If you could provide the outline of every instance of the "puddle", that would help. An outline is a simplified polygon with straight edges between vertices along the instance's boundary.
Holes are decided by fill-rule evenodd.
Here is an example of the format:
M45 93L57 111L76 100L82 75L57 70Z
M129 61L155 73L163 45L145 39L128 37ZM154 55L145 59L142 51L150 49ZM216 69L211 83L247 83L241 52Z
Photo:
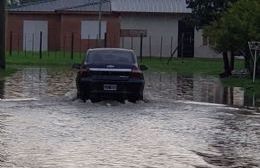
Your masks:
M153 96L168 99L181 100L185 100L199 102L204 102L220 104L224 104L241 107L244 106L260 106L259 97L251 97L246 95L245 89L238 87L224 87L219 79L211 76L205 76L197 75L187 76L179 75L176 73L166 74L168 73L147 73L146 76L146 91L153 93Z
M232 88L224 87L219 79L214 77L197 75L189 76L178 75L177 73L164 73L146 72L145 74L146 84L145 93L149 98L156 99L188 100L189 101L203 102L232 105L241 107L242 106L260 106L260 102L258 97L248 97L243 88L235 87ZM75 80L76 72L69 69L59 69L51 68L53 69L41 68L26 68L0 81L0 98L3 99L32 98L38 98L61 97L69 93L71 96L76 94L71 91L75 92Z
M40 98L53 97L64 96L68 92L75 88L75 73L69 69L59 69L51 68L53 69L39 68L26 68L22 70L9 77L6 77L4 81L0 81L0 98L5 99L28 98Z

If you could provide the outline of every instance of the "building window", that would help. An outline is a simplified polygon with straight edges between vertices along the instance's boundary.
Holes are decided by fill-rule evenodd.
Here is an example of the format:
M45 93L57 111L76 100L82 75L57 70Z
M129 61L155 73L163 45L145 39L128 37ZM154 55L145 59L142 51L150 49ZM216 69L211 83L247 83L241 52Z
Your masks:
M203 36L203 46L207 46L208 44L208 35L207 37L204 33Z
M97 39L99 34L99 21L93 20L95 21L91 21L89 20L87 21L81 21L81 39ZM101 39L104 39L105 38L106 28L106 21L102 21L101 24Z
M204 34L203 35L203 46L215 46L216 44L216 43L213 39L208 36Z

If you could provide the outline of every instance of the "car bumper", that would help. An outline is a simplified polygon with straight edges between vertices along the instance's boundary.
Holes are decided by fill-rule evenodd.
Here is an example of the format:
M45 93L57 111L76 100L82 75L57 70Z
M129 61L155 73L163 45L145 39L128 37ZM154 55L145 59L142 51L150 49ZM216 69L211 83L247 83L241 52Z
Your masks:
M80 93L81 92L85 94L87 98L91 98L91 96L96 96L100 98L123 98L127 99L131 97L134 97L138 99L142 99L143 97L143 93L145 82L144 80L135 80L131 79L126 81L108 81L96 80L85 78L84 78L79 81L78 89L80 89ZM104 89L104 85L116 85L116 90L106 90Z

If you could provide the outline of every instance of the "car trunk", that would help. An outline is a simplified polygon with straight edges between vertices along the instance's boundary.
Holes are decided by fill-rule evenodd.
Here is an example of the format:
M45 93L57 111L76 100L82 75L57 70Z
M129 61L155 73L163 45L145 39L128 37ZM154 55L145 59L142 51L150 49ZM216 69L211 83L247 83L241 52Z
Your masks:
M96 80L113 81L125 81L129 80L133 66L134 65L110 65L104 64L106 65L97 65L93 66L89 65L89 75L90 75L92 79Z

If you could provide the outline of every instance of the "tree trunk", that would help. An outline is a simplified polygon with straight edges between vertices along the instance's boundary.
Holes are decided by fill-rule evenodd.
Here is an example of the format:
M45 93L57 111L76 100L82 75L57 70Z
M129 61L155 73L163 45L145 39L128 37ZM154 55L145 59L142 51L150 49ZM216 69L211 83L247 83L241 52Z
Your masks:
M228 52L224 51L226 52L223 52L222 56L223 55L224 68L224 72L220 74L220 77L224 78L225 77L229 77L231 74L231 69L230 62L228 56Z
M0 69L5 69L5 0L0 0Z
M231 56L230 65L230 71L231 73L234 69L235 59L235 54L232 50L231 52Z

